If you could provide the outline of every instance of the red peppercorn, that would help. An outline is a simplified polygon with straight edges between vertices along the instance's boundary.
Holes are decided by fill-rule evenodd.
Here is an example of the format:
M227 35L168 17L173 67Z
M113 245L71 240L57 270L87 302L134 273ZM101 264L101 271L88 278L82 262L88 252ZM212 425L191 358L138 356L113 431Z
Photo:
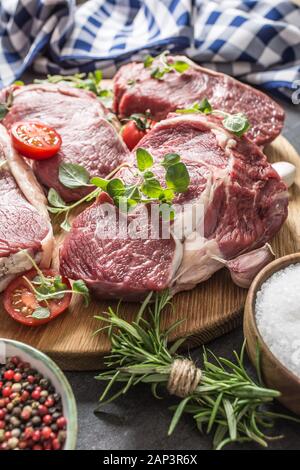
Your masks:
M45 402L45 406L49 408L50 408L54 405L54 401L52 397L48 397L46 401Z
M20 358L16 356L15 356L11 358L10 361L12 363L15 365L18 365L20 362Z
M26 402L29 397L29 392L25 390L26 391L23 391L20 398L22 402Z
M10 370L5 371L4 375L4 379L8 380L12 380L14 376L14 371L12 369L8 369Z
M57 438L53 440L52 444L53 450L59 450L61 447L61 445L58 439Z
M31 438L33 434L33 428L31 427L27 427L26 429L25 427L24 434L24 438L27 440Z
M39 400L40 398L40 391L37 389L36 389L32 392L31 397L35 400Z
M5 421L1 420L0 421L0 429L4 429L5 427Z
M20 382L22 379L22 374L18 372L13 375L13 380L16 382Z
M42 437L47 440L49 439L52 432L51 428L47 426L46 426L42 429L41 434L42 432Z
M28 410L27 409L23 409L21 413L21 417L24 421L28 421L30 418L32 413Z
M32 435L32 439L34 442L38 442L40 440L41 436L41 434L39 430L34 430L33 434Z
M43 447L40 445L37 444L33 446L33 450L43 450Z
M4 399L0 399L0 408L4 408L5 406L5 400Z
M27 441L19 441L18 447L23 450L24 449L26 449L28 444Z
M3 420L6 414L6 410L4 409L0 409L0 420Z
M63 429L66 425L66 421L65 417L61 416L61 417L57 419L56 423L58 427L58 428Z
M44 417L43 415L43 423L47 425L51 424L52 422L52 416L48 414L47 413Z
M27 381L31 384L33 384L36 380L34 376L30 375L27 377Z
M38 411L39 415L41 415L42 416L47 414L48 412L48 408L44 405L39 405L38 407Z
M11 432L9 431L7 431L4 433L4 437L6 441L10 439L11 437Z
M8 397L10 396L12 392L11 387L7 386L3 388L2 393L3 397Z

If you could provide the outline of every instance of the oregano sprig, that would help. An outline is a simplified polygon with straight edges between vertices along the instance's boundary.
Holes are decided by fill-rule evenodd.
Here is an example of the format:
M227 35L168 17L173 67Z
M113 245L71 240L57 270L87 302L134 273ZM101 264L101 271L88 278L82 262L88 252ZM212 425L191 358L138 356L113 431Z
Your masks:
M165 184L163 187L151 169L154 165L154 160L151 154L145 148L138 148L136 151L136 168L132 169L135 181L130 184L126 184L119 178L112 178L113 174L119 171L121 167L128 166L124 164L115 169L113 173L106 178L102 178L97 176L91 178L85 168L79 165L65 162L60 165L59 172L59 180L66 188L75 189L82 187L88 187L95 188L90 193L74 203L68 205L60 196L55 189L51 188L48 193L48 202L52 205L48 207L49 212L58 215L65 214L64 221L59 225L66 231L70 230L69 216L71 211L76 207L87 201L90 201L98 197L101 191L107 192L111 197L116 206L127 211L133 208L140 203L147 204L153 202L158 202L161 207L164 203L170 206L169 217L174 218L174 212L171 206L173 200L178 193L183 193L187 191L190 181L190 177L186 165L180 161L180 156L176 154L166 154L160 164L165 170Z
M266 448L269 440L274 439L264 432L273 427L277 418L281 418L299 422L296 418L275 413L267 407L281 394L277 391L265 388L259 381L260 374L258 370L258 382L250 377L244 366L245 341L240 354L234 353L234 362L222 357L218 357L204 348L202 368L198 385L173 408L174 412L168 432L169 435L173 433L183 413L191 414L200 433L213 433L213 447L218 450L231 443L255 442ZM168 291L161 293L149 294L139 309L134 321L128 323L119 313L111 308L103 315L94 317L105 324L96 333L106 329L112 346L110 354L104 359L107 369L94 378L107 384L100 398L99 408L128 392L131 388L143 383L149 384L154 396L158 398L158 388L169 390L170 378L176 361L189 361L176 353L185 339L179 339L172 345L168 346L169 335L180 322L175 323L166 331L161 331L160 320L163 309L171 302Z
M45 275L31 256L24 249L24 254L30 261L32 265L37 272L37 274L31 281L25 274L23 277L35 297L37 302L40 302L44 305L39 305L29 316L33 318L40 319L49 318L51 314L48 301L61 299L68 293L82 295L85 306L88 306L90 302L90 297L89 290L83 280L74 281L70 290L64 282L61 274L53 275Z
M208 115L209 114L219 116L223 118L222 123L225 129L226 129L238 137L243 136L250 128L250 123L246 115L242 113L231 114L217 109L213 109L212 105L210 103L207 98L203 98L200 102L193 103L190 107L176 110L176 114L187 114L200 113Z
M83 89L93 92L97 96L104 101L107 106L110 106L112 101L113 96L113 92L111 90L103 88L101 84L102 78L102 70L95 70L97 71L86 73L79 73L72 75L47 75L47 78L45 80L35 79L33 83L51 83L55 84L63 82L67 84L76 88Z
M3 120L11 108L13 104L13 90L11 91L9 91L6 96L5 102L1 102L0 105L0 122Z
M174 72L183 73L189 69L190 65L185 61L179 60L173 61L172 59L168 60L169 51L165 51L156 57L150 56L152 55L147 55L144 60L144 68L151 68L151 77L160 80L162 80L167 73Z

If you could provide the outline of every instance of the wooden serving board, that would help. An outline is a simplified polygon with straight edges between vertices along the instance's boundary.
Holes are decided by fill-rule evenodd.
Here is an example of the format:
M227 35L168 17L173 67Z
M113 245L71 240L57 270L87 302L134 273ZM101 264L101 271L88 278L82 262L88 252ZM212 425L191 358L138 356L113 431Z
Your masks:
M10 318L0 305L0 337L15 339L29 344L50 355L63 368L69 370L91 370L103 367L103 356L109 352L110 344L104 332L94 337L92 332L101 327L100 321L94 319L94 315L104 312L108 307L108 303L104 301L93 302L88 309L84 308L79 298L73 300L69 311L51 323L35 328L22 326ZM247 291L236 286L232 282L227 271L222 269L209 280L197 286L194 290L178 294L173 298L174 310L164 312L162 328L166 328L179 319L185 320L173 333L170 339L174 340L180 337L188 337L184 347L191 347L202 344L231 330L240 323L243 306ZM272 242L277 257L300 251L300 158L294 148L283 137L279 137L265 150L270 162L286 160L297 166L297 179L290 192L289 218L279 233ZM128 319L133 318L138 309L138 304L124 304L119 311ZM57 235L57 246L61 243L62 236ZM117 305L112 302L108 302L113 307Z

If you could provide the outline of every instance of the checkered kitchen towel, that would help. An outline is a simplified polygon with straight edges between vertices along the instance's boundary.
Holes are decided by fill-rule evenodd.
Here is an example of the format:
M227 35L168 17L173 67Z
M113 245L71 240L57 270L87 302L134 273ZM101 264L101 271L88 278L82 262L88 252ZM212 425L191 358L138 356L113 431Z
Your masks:
M106 77L112 76L117 66L131 59L140 57L145 51L154 53L163 49L185 52L197 62L235 76L250 83L287 94L300 84L300 44L300 7L291 1L263 0L89 0L77 8L75 0L0 0L0 86L8 85L21 76L25 69L32 64L36 71L42 73L72 73L102 68Z

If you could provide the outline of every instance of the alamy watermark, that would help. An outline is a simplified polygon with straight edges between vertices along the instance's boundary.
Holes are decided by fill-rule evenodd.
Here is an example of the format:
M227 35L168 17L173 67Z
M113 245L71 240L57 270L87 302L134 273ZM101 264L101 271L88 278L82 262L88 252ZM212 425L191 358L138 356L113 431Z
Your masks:
M204 238L204 208L203 204L187 203L183 205L156 204L138 205L134 210L129 212L123 206L117 207L109 203L102 204L98 219L96 223L95 238L99 240L128 239L134 240L138 239L147 240L172 239L182 240L196 232L199 238Z

